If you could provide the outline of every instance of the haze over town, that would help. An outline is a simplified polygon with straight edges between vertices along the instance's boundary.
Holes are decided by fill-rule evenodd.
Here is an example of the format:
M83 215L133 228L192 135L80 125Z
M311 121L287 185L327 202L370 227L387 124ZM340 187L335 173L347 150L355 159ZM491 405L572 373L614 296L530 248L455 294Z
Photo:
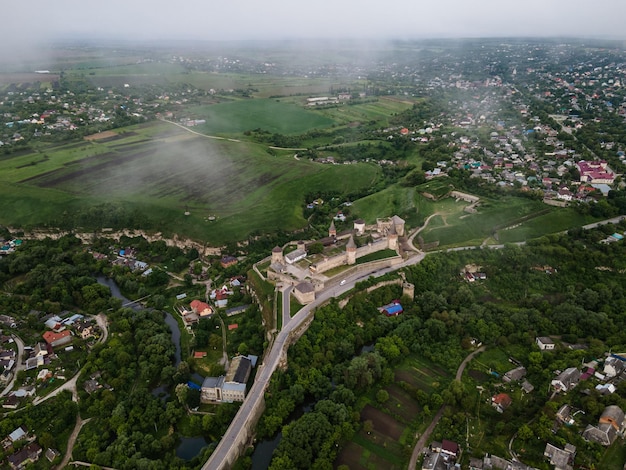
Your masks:
M5 21L0 34L12 47L19 44L45 42L53 39L79 36L134 40L183 39L227 40L317 38L407 39L434 37L495 37L499 36L584 37L625 38L622 22L626 9L626 4L620 1L604 0L594 2L557 0L547 1L503 2L494 0L419 2L404 0L385 2L346 0L340 1L322 0L312 5L286 2L281 0L218 2L189 1L182 4L177 2L134 0L130 1L112 0L97 7L92 3L73 0L60 0L56 2L41 2L34 8L27 2L12 4L11 21Z

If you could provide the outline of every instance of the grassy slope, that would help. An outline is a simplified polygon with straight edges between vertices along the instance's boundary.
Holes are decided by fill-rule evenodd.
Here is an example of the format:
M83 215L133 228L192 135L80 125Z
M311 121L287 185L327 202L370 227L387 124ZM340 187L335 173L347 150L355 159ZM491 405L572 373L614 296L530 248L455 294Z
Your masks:
M60 211L82 207L101 201L118 202L139 208L162 226L164 232L177 232L219 243L229 240L243 238L252 231L292 230L307 224L301 212L305 194L312 191L333 189L347 192L370 186L377 181L381 169L374 165L322 165L295 159L291 156L271 156L263 146L242 142L221 141L195 136L171 124L155 123L155 126L138 126L132 129L136 134L107 142L94 142L65 151L61 147L49 154L49 159L35 165L20 166L42 156L34 154L0 161L0 193L8 195L3 200L13 209L0 215L0 220L5 223L31 224L49 220ZM216 222L205 221L210 214L218 217ZM184 208L189 208L192 216L184 217ZM14 183L35 177L39 173L39 177L20 184ZM100 156L80 161L81 152L84 157ZM136 143L142 138L154 140Z

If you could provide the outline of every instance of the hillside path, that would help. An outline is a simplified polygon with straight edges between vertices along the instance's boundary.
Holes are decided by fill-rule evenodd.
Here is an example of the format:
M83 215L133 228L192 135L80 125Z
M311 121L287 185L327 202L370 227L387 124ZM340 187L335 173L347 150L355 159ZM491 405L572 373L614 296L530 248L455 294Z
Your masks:
M434 429L440 420L447 405L442 405L434 417L431 423L418 440L414 448L408 467L409 470L415 470L419 456L426 445ZM466 366L473 358L477 354L485 350L485 346L482 346L474 351L465 358L459 366L456 373L455 380L460 380Z

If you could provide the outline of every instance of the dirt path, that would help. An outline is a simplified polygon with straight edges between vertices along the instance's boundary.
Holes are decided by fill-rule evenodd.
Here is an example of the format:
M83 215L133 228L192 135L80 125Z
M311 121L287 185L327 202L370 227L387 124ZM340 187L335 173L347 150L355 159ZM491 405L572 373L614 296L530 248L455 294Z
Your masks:
M442 215L438 212L435 212L426 218L423 225L419 227L409 236L408 240L408 244L412 247L414 251L419 252L420 250L415 247L413 243L414 239L420 232L426 228L430 220L435 216Z
M408 468L410 470L415 470L419 456L426 446L431 434L443 415L446 405L442 405L428 427L420 437L417 442L412 453ZM459 366L456 373L455 380L460 380L466 366L473 358L477 354L485 350L485 346L482 346L467 356Z
M65 455L62 461L55 469L61 469L65 468L68 464L70 460L72 454L73 448L82 427L92 419L90 418L83 420L81 419L80 415L77 415L75 427L70 436L68 442L67 450Z
M241 142L241 140L209 135L200 133L178 123L164 119L161 119L161 121L166 122L179 127L185 130L190 133L203 137L211 139L231 141L232 142Z

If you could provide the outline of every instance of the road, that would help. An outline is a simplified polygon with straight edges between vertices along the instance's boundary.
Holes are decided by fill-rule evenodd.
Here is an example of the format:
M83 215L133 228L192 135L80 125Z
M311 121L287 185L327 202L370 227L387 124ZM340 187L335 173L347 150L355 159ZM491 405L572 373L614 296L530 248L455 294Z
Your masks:
M443 415L446 405L442 405L427 428L418 440L412 453L408 468L410 470L415 470L419 456L422 451L426 446L431 434ZM465 358L459 366L456 373L455 379L460 381L464 370L467 364L472 360L474 356L486 349L485 346L482 346L474 351Z
M389 268L371 270L349 276L343 285L331 286L325 290L318 293L315 300L301 309L285 323L283 320L283 326L271 347L257 373L256 378L244 402L210 458L201 468L205 470L220 468L221 463L225 462L242 429L248 429L250 416L262 398L273 373L277 368L283 355L286 354L287 342L291 333L297 330L308 317L310 313L333 297L340 295L352 289L356 283L366 279L371 275L380 276L388 272L396 270L406 266L418 263L424 258L425 254L421 253L400 264ZM290 312L285 307L283 302L283 312ZM283 298L288 302L288 295L284 294Z
M57 395L64 390L70 390L72 394L72 399L74 402L78 402L78 396L76 384L81 371L80 368L73 377L55 390L44 397L36 397L33 401L33 405L37 405ZM108 335L107 319L104 314L101 313L95 317L96 321L102 332L99 342L102 343L106 342Z
M67 450L65 455L62 461L56 468L60 470L65 468L69 462L71 457L74 445L77 439L78 435L84 424L88 423L92 418L82 420L79 414L78 416L77 414L75 427L70 436L68 440Z
M202 466L202 470L213 470L220 467L221 463L226 461L226 457L229 455L239 433L243 429L247 429L252 410L256 408L266 389L273 373L278 366L282 355L286 353L286 346L289 335L300 327L312 310L322 305L331 298L342 294L353 288L356 283L366 279L371 275L378 277L389 272L396 271L404 267L420 263L427 254L419 251L418 254L395 266L358 273L345 278L346 282L342 285L331 286L317 294L315 301L300 310L285 323L270 348L263 363L259 367L255 381L237 414L208 461ZM585 226L582 229L589 229L603 224L620 222L624 217L617 217ZM414 460L412 455L413 466L408 468L413 470L419 454L419 443L430 436L425 432L416 445L417 455ZM464 360L457 371L459 377L468 361L477 353L481 351L482 347ZM469 246L440 251L456 251L481 248L478 246ZM503 248L504 245L490 246L490 248ZM434 422L432 429L438 423Z
M17 335L13 334L12 337L18 346L18 350L16 360L14 372L11 380L0 394L0 397L7 395L12 389L14 385L19 371L23 370L25 367L25 363L23 363L24 357L24 343Z
M241 142L241 140L216 136L209 135L200 133L180 124L175 122L164 119L161 119L161 121L166 122L179 127L185 130L190 133L203 137L211 139L221 140L225 140L233 142Z
M291 320L290 309L290 294L293 289L293 285L288 285L282 291L282 324L284 328L287 323Z

